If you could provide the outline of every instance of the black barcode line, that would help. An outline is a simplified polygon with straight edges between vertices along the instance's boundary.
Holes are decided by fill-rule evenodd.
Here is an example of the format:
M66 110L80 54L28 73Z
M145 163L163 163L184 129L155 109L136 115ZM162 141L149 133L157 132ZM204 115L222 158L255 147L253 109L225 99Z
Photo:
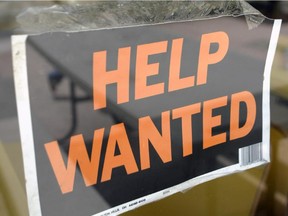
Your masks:
M239 149L239 162L240 166L245 166L253 163L258 162L262 160L262 143L259 143L255 144Z

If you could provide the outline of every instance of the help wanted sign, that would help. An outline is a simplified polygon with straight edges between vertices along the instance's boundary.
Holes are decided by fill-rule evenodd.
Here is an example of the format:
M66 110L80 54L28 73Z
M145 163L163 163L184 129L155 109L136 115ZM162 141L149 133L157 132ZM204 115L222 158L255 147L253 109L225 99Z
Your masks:
M224 175L256 166L269 162L269 137L270 129L269 104L270 72L281 23L280 21L266 20L256 28L249 30L244 17L224 17L215 19L161 24L68 33L47 33L39 35L13 36L13 50L15 82L29 205L30 215L116 215L191 187L199 183ZM218 158L225 158L225 163Z

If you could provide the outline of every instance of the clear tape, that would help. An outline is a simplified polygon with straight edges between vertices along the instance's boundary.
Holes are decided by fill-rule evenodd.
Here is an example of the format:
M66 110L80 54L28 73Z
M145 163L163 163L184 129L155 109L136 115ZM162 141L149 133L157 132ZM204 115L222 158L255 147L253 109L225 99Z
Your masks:
M261 24L265 18L262 14L245 1L239 1L234 0L230 1L89 1L91 2L84 1L62 2L49 7L30 7L17 16L17 21L20 25L21 31L32 33L39 33L61 31L76 31L118 27L169 22L176 21L195 20L220 17L221 16L239 16L244 15L247 21L248 27L250 29L254 28Z

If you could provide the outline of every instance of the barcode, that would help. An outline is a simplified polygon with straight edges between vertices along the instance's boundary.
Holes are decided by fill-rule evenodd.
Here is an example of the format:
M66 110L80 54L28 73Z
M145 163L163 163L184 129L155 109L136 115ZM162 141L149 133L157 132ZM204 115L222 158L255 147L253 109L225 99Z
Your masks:
M262 160L262 143L259 143L255 144L239 149L239 162L240 166L245 166L253 163L258 162Z

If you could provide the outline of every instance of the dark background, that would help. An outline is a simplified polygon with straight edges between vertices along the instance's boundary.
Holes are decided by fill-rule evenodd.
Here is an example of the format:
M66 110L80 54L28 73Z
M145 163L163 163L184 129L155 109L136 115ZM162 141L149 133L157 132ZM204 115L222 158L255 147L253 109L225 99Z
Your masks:
M71 135L83 134L87 144L91 145L93 138L93 130L104 126L108 136L110 127L105 119L109 120L115 115L120 122L124 122L136 161L140 170L138 140L138 128L134 126L137 119L150 114L157 127L161 131L160 116L161 112L228 95L228 106L214 110L214 115L222 114L222 126L214 128L214 134L226 132L229 140L230 102L230 94L246 91L253 93L257 102L257 115L255 124L251 133L245 137L203 150L202 145L202 112L193 116L193 155L182 158L181 122L177 120L171 120L172 145L172 161L164 165L152 147L150 148L151 168L128 176L123 167L113 169L112 177L110 181L98 184L92 187L85 187L81 175L77 173L73 192L62 195L52 170L43 145L48 142L55 141L58 137L53 135L60 131L65 131L67 124L65 117L69 106L62 109L58 105L63 102L51 101L50 97L46 98L40 91L51 91L44 88L47 74L37 70L37 66L33 60L35 51L28 46L27 54L30 98L36 155L37 170L39 182L41 206L43 215L57 215L61 214L77 215L81 214L88 215L105 210L103 206L90 206L90 202L85 200L96 200L94 196L100 196L104 199L109 206L113 207L178 184L195 177L226 166L216 159L220 156L224 157L232 164L238 163L238 149L245 146L254 144L262 141L262 91L263 77L266 54L268 48L272 25L263 32L261 27L249 30L244 17L234 18L228 17L236 23L233 29L224 27L222 23L228 18L221 18L213 20L130 28L68 34L64 33L52 33L29 37L29 41L39 49L44 48L41 52L48 59L52 60L59 71L67 78L73 80L75 84L86 85L86 95L92 92L92 64L91 59L93 52L105 49L113 53L112 58L108 59L108 68L113 68L118 59L115 51L120 47L131 45L133 50L131 54L135 56L136 45L152 42L183 37L185 41L182 59L184 75L188 75L193 71L197 71L197 66L200 38L202 34L218 31L225 31L229 35L230 41L229 51L222 61L214 65L209 66L207 84L135 101L133 95L134 62L131 67L131 98L129 103L118 105L112 108L108 106L105 110L93 111L92 101L87 101L78 108L82 115L76 113L79 122L95 121L85 127L80 124ZM260 32L265 41L263 41L266 52L262 52L258 60L253 61L241 53L237 47L237 38L235 38L235 29L241 30L241 36L247 39ZM160 54L151 57L151 61L160 62L160 68L159 77L163 80L168 80L169 54ZM68 153L69 139L59 142L63 149L63 155ZM108 86L108 96L113 104L115 100L115 89ZM70 200L74 200L82 196L81 202L71 206ZM103 159L103 155L100 162L98 182L100 182ZM102 154L105 155L106 138L103 144ZM241 116L246 116L245 106L241 111ZM170 53L171 43L166 53ZM64 129L59 126L65 122ZM120 115L123 109L126 115ZM98 118L104 119L102 123ZM201 30L201 26L207 27Z

